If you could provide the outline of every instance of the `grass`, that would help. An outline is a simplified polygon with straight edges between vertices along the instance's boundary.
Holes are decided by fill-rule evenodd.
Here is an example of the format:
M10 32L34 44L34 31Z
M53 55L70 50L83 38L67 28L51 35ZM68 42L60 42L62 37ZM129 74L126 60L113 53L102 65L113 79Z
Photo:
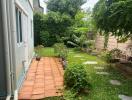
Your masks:
M100 59L98 57L89 55L85 53L75 51L72 49L69 50L68 59L68 66L70 66L76 64L81 64L86 61L96 61L99 63L96 65L87 65L85 66L87 71L89 74L89 80L92 85L92 89L90 93L86 95L80 95L80 97L75 99L76 100L121 100L118 97L119 94L123 94L125 95L132 96L132 80L128 79L125 78L122 74L112 67L111 66L107 66L107 64ZM55 56L53 48L44 48L39 50L39 55L44 56ZM98 75L96 74L97 70L93 68L95 67L93 66L98 66L106 68L103 70L98 70L101 71L106 71L110 73L110 75ZM109 83L110 79L116 79L120 81L121 83L121 85L119 86L114 86ZM47 98L43 100L61 100L57 97L58 98L54 97L55 98ZM80 57L74 57L76 56L82 56Z
M35 48L36 53L37 52L38 56L48 57L52 56L56 56L54 52L54 49L52 48L47 48L49 47L45 48L40 48L37 50Z

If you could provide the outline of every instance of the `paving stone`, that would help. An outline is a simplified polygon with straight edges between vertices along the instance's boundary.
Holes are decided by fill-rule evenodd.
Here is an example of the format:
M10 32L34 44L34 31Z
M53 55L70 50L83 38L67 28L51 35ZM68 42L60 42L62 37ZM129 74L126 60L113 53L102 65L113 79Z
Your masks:
M95 65L94 69L101 70L105 68L103 67L96 67Z
M103 75L109 75L109 73L107 72L96 72L96 74Z
M34 88L33 92L31 93L34 95L39 94L43 94L44 92L44 87L42 88Z
M46 97L59 96L63 94L57 93L59 88L61 87L62 89L63 85L63 82L64 78L63 80L64 71L62 66L61 63L60 63L58 58L52 57L44 57L39 61L34 61L34 59L31 65L26 76L26 78L22 86L22 88L19 92L19 99L31 100L32 99L41 99Z
M110 83L113 85L121 85L121 82L117 80L110 80Z
M87 60L85 59L79 59L82 60Z
M121 95L117 96L122 100L132 100L132 96Z
M25 94L21 93L20 92L18 99L27 99L25 100L31 99L31 94L23 93Z
M98 64L98 62L94 61L87 61L82 64L88 65L86 64Z
M34 94L36 95L32 95L31 99L36 99L34 100L39 99L43 99L45 97L44 94Z
M69 51L69 53L75 53L73 51Z
M82 57L84 56L78 55L73 56L76 57Z

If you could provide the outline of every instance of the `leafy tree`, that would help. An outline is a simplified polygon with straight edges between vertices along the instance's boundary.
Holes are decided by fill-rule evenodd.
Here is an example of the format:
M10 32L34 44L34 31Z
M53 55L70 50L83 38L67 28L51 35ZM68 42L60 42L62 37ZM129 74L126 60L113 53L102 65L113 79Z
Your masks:
M68 29L72 24L73 22L70 16L65 14L62 14L58 12L50 12L46 15L45 15L37 13L34 14L34 28L35 32L34 30L35 36L35 46L40 45L48 46L52 46L55 42L59 42L64 40L62 39L61 41L61 38L66 36L66 34L65 34ZM47 38L45 37L46 35L47 37Z
M108 34L108 32L112 32L113 35L118 36L121 38L122 37L128 38L132 37L132 19L131 21L132 15L132 0L99 0L97 4L95 6L93 12L94 17L97 27L102 31L106 31L103 33Z
M80 11L80 6L86 2L86 0L49 0L48 4L48 8L50 11L59 12L62 14L63 13L65 13L73 17L74 19L74 17L78 11L79 9Z
M42 31L47 29L47 25L45 24L46 18L47 20L46 16L42 15L44 14L39 13L35 13L34 16L34 39L35 43L34 41L35 45L36 46L41 44L41 40L40 37L41 31Z
M57 36L57 35L61 36L65 35L63 34L67 29L67 28L71 26L72 24L72 19L70 18L71 17L65 14L61 14L58 12L51 12L47 15L48 17L48 18L46 22L46 25L47 23L49 33L54 34Z

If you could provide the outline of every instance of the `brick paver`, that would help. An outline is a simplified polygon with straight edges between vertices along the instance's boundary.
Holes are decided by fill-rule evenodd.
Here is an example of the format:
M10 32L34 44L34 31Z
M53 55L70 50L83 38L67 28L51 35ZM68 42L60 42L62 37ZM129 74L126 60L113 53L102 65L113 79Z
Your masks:
M45 97L59 96L63 94L61 92L60 94L60 89L64 88L63 87L63 77L64 73L62 65L59 61L59 59L54 57L42 57L40 61L36 61L34 58L29 69L26 76L24 83L23 83L22 87L19 92L19 100L21 100L26 99L24 100L38 99L47 98Z

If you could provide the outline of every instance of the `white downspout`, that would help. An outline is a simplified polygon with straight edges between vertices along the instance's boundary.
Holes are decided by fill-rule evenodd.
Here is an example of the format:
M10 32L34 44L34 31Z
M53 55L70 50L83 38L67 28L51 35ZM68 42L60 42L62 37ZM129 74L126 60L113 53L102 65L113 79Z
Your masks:
M3 33L4 41L4 45L5 51L4 49L5 53L5 61L6 67L5 65L6 69L6 75L7 89L7 98L10 98L11 96L11 85L10 70L10 63L9 48L8 39L9 39L8 35L8 31L7 16L7 9L6 4L7 6L7 1L5 0L1 0L1 5L2 3L1 7L2 5L2 13L3 17L2 15L3 29Z
M12 34L11 36L12 44L12 50L11 48L12 52L12 62L13 62L12 64L13 68L12 66L12 71L14 74L14 79L12 83L13 84L14 94L14 100L18 100L18 93L17 86L16 71L16 22L15 17L16 19L15 14L15 1L13 0L8 0L10 3L10 12L9 12L11 17L11 21L10 19L11 25L11 29L10 30Z

